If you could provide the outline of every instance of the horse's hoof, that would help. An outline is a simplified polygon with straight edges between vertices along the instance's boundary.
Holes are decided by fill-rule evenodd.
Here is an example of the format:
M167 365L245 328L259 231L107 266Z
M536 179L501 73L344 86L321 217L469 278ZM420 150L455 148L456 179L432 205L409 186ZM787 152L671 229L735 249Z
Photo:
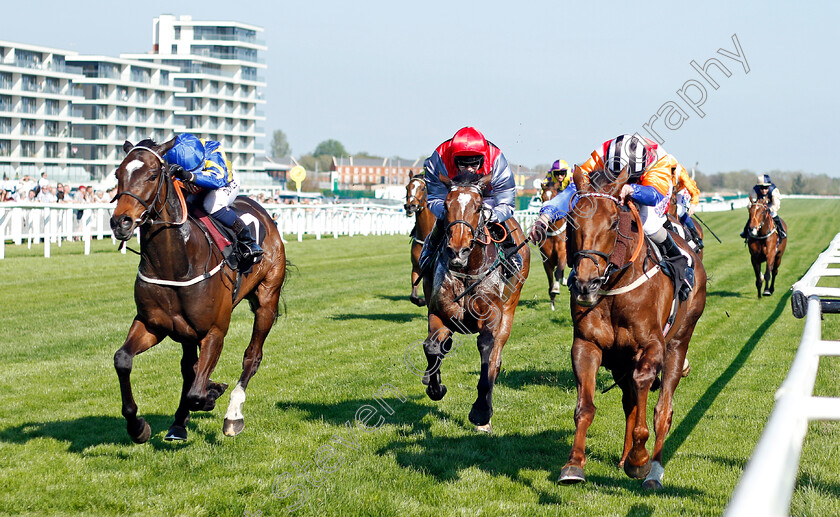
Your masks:
M576 466L565 466L561 471L560 477L558 478L558 482L565 484L574 484L585 481L584 471L583 468Z
M555 308L555 305L553 301L551 303L551 310L553 311L557 310Z
M772 295L772 291L768 290L765 290L763 293L764 296L770 296Z
M428 374L424 374L421 380L421 383L424 385L428 386L430 383L430 377Z
M142 418L138 418L138 426L142 430L138 433L134 434L129 426L128 431L131 438L135 443L140 444L147 442L150 438L151 434L151 430L150 425Z
M473 405L468 417L471 423L478 427L489 425L493 412L492 408L484 409L477 409L475 405Z
M185 427L176 425L172 425L166 435L164 440L169 441L187 441L187 431Z
M475 426L475 430L479 432L488 433L488 434L492 433L492 426L491 422L489 422L485 425L481 426Z
M244 419L229 420L227 418L224 420L223 431L226 436L232 437L237 435L243 431L244 427Z
M652 479L648 479L643 482L642 487L647 490L657 491L663 489L663 485L658 480Z
M628 460L624 466L625 473L631 478L636 479L642 479L646 478L649 473L651 469L651 463L652 462L648 461L644 464L640 466L634 466Z
M432 385L427 387L426 392L430 399L434 401L438 401L442 399L447 393L447 389L445 385L440 384L438 389L433 389Z

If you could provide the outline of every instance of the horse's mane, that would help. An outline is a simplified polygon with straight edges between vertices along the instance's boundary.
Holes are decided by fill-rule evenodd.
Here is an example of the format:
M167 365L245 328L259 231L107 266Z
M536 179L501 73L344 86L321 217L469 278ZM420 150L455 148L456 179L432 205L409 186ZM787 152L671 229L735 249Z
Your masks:
M149 138L142 140L136 144L135 143L135 147L145 147L152 148L157 146L158 144L153 140Z
M590 183L593 189L600 191L605 191L607 186L612 184L615 178L613 177L611 173L606 172L602 169L603 170L595 170L590 173L589 176Z
M465 172L459 174L452 179L452 186L462 187L469 186L474 186L480 180L482 176L478 174L469 172Z

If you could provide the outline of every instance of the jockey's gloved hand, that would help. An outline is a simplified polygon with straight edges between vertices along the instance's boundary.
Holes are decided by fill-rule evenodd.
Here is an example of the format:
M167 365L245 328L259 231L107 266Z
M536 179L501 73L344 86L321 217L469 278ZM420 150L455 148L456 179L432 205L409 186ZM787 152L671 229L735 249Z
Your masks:
M180 180L184 182L191 182L194 178L194 174L186 170L181 166L177 164L171 164L169 168L170 174L175 178Z
M529 234L530 241L537 243L541 243L546 238L547 230L547 225L540 217L534 224Z

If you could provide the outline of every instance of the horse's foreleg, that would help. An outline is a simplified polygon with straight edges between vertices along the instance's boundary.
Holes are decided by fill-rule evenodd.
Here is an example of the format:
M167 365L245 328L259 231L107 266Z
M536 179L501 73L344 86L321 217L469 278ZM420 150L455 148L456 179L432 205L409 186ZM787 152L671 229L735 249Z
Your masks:
M229 405L225 415L223 429L225 436L237 436L244 428L244 417L242 410L246 397L246 389L250 380L258 370L263 354L263 348L266 338L276 320L280 289L275 292L250 299L251 308L255 315L251 339L243 357L242 372L236 386L231 393Z
M575 434L572 448L569 455L569 460L561 470L559 481L566 484L584 481L584 466L586 461L585 450L586 433L594 418L596 408L594 404L594 394L596 383L596 375L601 363L602 351L592 343L583 340L576 337L571 348L572 365L576 381L577 393L577 402L574 415L575 427Z
M782 251L777 251L774 258L774 263L772 271L772 277L770 290L771 295L774 291L775 281L779 268L782 257Z
M623 468L633 444L633 430L635 425L637 404L636 395L628 370L620 373L615 371L613 373L614 378L622 390L622 405L624 410L626 423L624 445L621 458L618 464L619 468Z
M193 411L211 411L215 406L215 399L208 395L208 386L209 378L217 363L223 346L225 331L214 326L201 341L199 357L195 369L195 377L192 385L186 396L189 409Z
M135 318L124 344L117 351L114 356L114 364L119 379L122 402L122 413L127 422L127 430L132 440L138 443L144 443L150 438L151 430L147 422L141 417L137 417L137 406L133 397L130 380L130 374L132 369L134 356L147 350L161 341L164 335L150 331L143 322Z
M649 391L657 375L658 365L662 363L664 343L651 344L643 354L632 373L634 387L636 394L636 420L633 429L633 444L624 466L625 473L631 478L640 479L644 478L650 470L649 454L645 446L649 436L649 431L646 419L647 402Z
M473 405L469 414L469 421L477 426L478 430L489 432L491 418L493 413L492 402L493 389L501 367L501 353L510 332L510 325L502 325L495 328L495 337L493 330L486 328L479 333L477 344L481 360L481 368L479 380L477 387L477 398Z
M764 293L765 296L771 296L774 290L775 278L778 269L775 250L775 244L772 251L767 253L767 259L764 277L765 286Z
M187 439L187 434L186 425L189 420L190 412L187 394L193 384L195 376L195 369L198 358L197 349L197 343L190 341L186 341L182 343L183 352L180 365L183 382L180 401L178 409L176 410L174 422L165 436L165 440L170 441L182 441Z
M445 396L447 389L445 385L441 384L441 377L440 368L446 352L451 348L452 341L451 337L452 333L436 315L430 313L429 318L429 333L424 345L424 350L427 360L427 368L423 380L427 385L426 394L434 401L440 400Z
M761 264L761 260L756 258L753 256L752 260L752 264L754 269L755 279L755 284L757 291L757 295L760 300L762 293L762 283Z
M419 287L417 279L420 277L419 257L422 246L420 244L414 243L411 250L412 255L411 259L412 265L411 279L412 287L410 298L411 302L419 307L425 306L426 302L425 297L418 295Z

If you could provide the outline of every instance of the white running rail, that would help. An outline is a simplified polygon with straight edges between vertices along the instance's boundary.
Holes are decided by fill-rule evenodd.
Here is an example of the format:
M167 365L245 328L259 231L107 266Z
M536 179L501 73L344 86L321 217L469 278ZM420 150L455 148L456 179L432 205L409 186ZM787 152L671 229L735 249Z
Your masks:
M826 251L821 254L801 280L793 285L792 308L797 317L807 316L801 342L788 375L776 394L776 403L763 433L744 472L725 513L726 517L749 517L756 516L777 517L789 515L790 504L796 481L801 453L809 422L813 420L840 420L840 398L812 396L820 359L824 356L840 356L840 341L826 341L821 339L822 312L839 312L840 288L817 287L819 278L829 276L840 276L840 268L829 268L830 264L840 264L840 234L836 234Z

